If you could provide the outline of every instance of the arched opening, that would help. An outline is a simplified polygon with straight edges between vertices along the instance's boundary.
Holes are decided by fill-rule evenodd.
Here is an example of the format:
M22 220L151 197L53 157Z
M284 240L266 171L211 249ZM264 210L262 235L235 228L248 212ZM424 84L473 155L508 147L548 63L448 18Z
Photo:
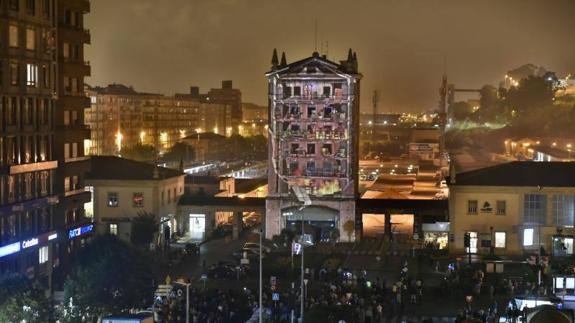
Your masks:
M285 219L286 226L285 228L293 231L298 234L301 233L302 218L304 222L304 233L309 237L306 237L306 241L311 240L313 243L321 241L329 241L331 236L333 238L333 231L339 228L338 227L339 211L328 207L320 206L310 206L301 210L297 207L290 207L282 210L282 215Z

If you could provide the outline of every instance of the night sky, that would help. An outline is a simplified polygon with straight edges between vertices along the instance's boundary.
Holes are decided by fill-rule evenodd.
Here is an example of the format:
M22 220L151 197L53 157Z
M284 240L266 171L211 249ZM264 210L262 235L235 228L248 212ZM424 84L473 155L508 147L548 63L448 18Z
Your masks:
M92 10L85 23L92 33L92 45L87 47L87 59L91 61L92 77L87 80L90 85L105 85L113 82L133 85L137 90L169 94L188 91L189 85L200 85L202 93L213 87L219 87L221 79L232 79L236 88L242 89L244 101L265 105L267 92L265 73L269 68L273 47L286 51L288 63L311 55L314 49L314 19L318 24L318 51L326 40L329 44L328 58L336 60L345 59L349 46L357 52L360 70L364 76L362 87L362 109L370 110L372 90L380 90L380 112L419 111L434 109L438 100L437 90L443 71L447 72L450 81L461 87L478 87L487 83L496 84L507 71L525 63L540 65L559 74L575 73L575 0L280 0L92 0Z

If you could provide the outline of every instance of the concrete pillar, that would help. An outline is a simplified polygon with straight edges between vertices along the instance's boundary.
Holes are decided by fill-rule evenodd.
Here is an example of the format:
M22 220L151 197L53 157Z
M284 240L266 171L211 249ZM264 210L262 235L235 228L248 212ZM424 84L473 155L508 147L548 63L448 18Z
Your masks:
M234 212L233 225L233 233L232 238L235 240L239 239L239 235L242 229L243 225L243 212Z
M390 212L386 212L384 213L385 219L385 223L384 234L386 238L390 241L392 241L391 219L391 214Z

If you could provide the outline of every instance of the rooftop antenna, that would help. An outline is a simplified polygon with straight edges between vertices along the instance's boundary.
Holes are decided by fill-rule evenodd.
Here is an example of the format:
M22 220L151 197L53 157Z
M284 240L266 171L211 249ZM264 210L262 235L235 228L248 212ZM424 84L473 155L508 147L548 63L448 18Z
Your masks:
M314 28L315 26L314 33L314 51L317 52L317 35L318 31L317 16L314 21Z
M377 106L379 99L379 94L377 90L374 90L373 95L372 101L373 105L372 120L372 125L371 129L372 135L372 141L375 141L375 132L374 130L376 122Z

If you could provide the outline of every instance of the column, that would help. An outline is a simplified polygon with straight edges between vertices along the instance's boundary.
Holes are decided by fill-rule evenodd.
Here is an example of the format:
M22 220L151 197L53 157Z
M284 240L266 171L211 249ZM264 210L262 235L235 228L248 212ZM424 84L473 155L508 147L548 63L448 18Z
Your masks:
M243 212L234 212L233 225L233 233L232 238L235 240L239 239L239 235L242 229L243 225Z
M388 211L387 210L384 214L385 218L385 223L384 234L386 238L390 241L392 241L391 219L391 213Z

